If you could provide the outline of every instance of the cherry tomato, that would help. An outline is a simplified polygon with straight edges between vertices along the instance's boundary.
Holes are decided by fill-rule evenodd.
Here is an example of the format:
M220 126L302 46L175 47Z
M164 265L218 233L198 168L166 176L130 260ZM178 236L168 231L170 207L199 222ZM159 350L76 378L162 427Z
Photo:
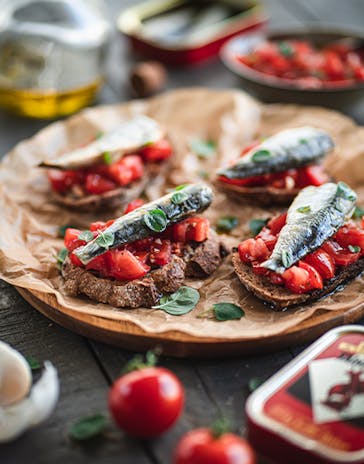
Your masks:
M321 276L317 270L312 266L305 262L301 261L299 263L299 268L303 269L307 271L309 275L310 283L311 288L320 289L324 288L323 287L323 281Z
M121 159L119 163L126 169L130 170L132 174L132 179L135 180L141 178L144 172L144 167L142 159L139 155L129 155Z
M335 234L334 239L343 247L355 246L359 246L364 251L364 230L359 228L356 224L351 222L344 226L340 228L338 232Z
M269 250L264 241L260 238L255 239L251 238L244 241L238 245L238 250L241 261L245 263L255 261L261 262L267 259L270 254Z
M71 263L75 266L82 267L83 267L83 264L77 256L72 252L69 255Z
M284 213L280 215L275 217L274 217L268 222L267 226L270 230L273 235L278 235L281 230L285 224L287 219L287 213Z
M156 142L141 149L140 153L143 158L144 159L149 162L158 162L164 160L168 158L172 155L172 148L170 144L167 140L163 139L162 141Z
M183 388L178 378L170 371L164 368L158 367L146 367L126 374L119 378L112 386L109 395L109 408L114 420L119 427L132 436L143 438L158 436L164 432L174 424L182 412L184 401L184 393Z
M105 177L95 173L88 173L86 177L85 188L88 194L101 194L112 190L116 188L116 183L111 180Z
M59 193L64 193L70 189L74 185L78 184L82 184L84 180L84 175L85 175L83 170L66 170L50 169L48 172L48 178L50 183L53 190Z
M186 240L189 241L203 242L208 238L210 225L208 219L198 217L194 217L187 220L188 222L188 226L186 236Z
M351 264L355 262L359 259L361 252L351 252L350 250L342 248L336 241L332 240L328 240L322 245L322 249L328 253L332 257L334 261L336 266L346 266Z
M110 176L113 180L115 182L120 186L125 186L131 183L133 179L133 175L132 170L126 167L123 163L119 162L109 166L109 174Z
M139 198L130 202L127 206L124 212L124 214L131 212L140 207L144 204L144 200L143 200Z
M272 230L267 227L263 227L263 228L256 237L257 238L261 238L264 242L269 250L272 251L278 239L279 238L270 231Z
M77 248L86 244L86 241L80 240L78 238L81 232L81 230L73 228L67 228L65 234L64 240L64 244L68 251L72 251Z
M105 278L108 274L109 252L108 250L107 252L101 255L94 258L86 265L86 269L89 270L96 270L101 276L105 276Z
M309 264L317 270L324 279L329 279L335 276L335 262L331 255L326 252L321 248L309 254L305 257L303 261Z
M166 265L170 261L172 250L171 244L169 240L164 240L156 239L151 247L151 251L149 257L150 264L154 264L160 266Z
M144 264L135 257L131 252L127 250L122 250L114 249L109 251L108 258L108 264L110 276L111 276L118 280L132 280L142 278L150 269L150 267Z
M291 292L300 294L308 291L312 289L309 272L307 270L297 266L292 266L281 275L285 282L285 285Z
M177 445L174 456L174 464L255 464L256 460L255 455L253 450L246 440L232 433L225 433L220 436L215 438L211 430L203 428L193 430L184 435Z

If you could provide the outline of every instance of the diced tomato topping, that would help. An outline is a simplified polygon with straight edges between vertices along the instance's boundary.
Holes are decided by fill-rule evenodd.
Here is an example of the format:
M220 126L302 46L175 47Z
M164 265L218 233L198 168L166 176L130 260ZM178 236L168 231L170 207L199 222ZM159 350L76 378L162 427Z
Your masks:
M342 248L338 243L332 240L328 240L322 245L322 249L326 251L333 259L335 263L335 265L340 266L346 266L351 264L355 262L359 259L361 252L351 252L350 250Z
M119 280L132 280L142 278L150 269L150 267L138 260L130 251L126 250L121 250L115 249L109 251L108 258L108 263L110 275L115 278Z
M99 231L103 231L107 226L105 222L101 221L97 221L93 223L92 222L89 228L91 232Z
M152 265L155 264L159 266L162 266L166 264L170 261L172 250L171 244L169 240L163 240L163 241L156 239L151 247L151 251L149 256L149 260Z
M323 280L321 276L317 270L312 266L305 262L301 261L299 263L299 268L306 270L308 272L310 280L310 284L312 288L318 289L322 289L323 287Z
M257 236L257 238L261 238L265 243L267 247L270 251L272 251L277 241L278 237L271 232L271 231L272 230L267 227L263 227L263 228Z
M319 165L310 165L312 166L307 166L298 170L297 186L301 188L311 185L315 186L319 186L329 181L329 176L325 172L323 166Z
M127 206L124 212L124 214L131 212L140 207L144 204L144 200L143 200L139 198L130 202Z
M263 175L261 176L256 176L243 179L231 179L224 176L219 176L218 179L223 182L233 185L242 186L262 186L267 184L267 177Z
M77 257L72 251L69 255L71 263L76 266L81 267L82 267L83 264L82 263L78 257Z
M362 250L364 250L364 230L358 228L356 224L351 222L339 229L339 231L335 234L334 238L342 247L357 246Z
M125 186L131 183L133 179L133 175L131 170L126 168L123 164L119 163L115 163L109 167L109 173L111 178L120 186Z
M188 226L186 234L186 240L189 241L203 242L208 238L210 226L209 222L206 218L195 217L187 220L188 222Z
M119 164L123 165L125 168L131 171L133 180L136 180L142 177L144 172L144 167L142 159L139 155L128 155L130 156L126 156L119 161Z
M92 194L101 194L107 192L116 188L116 183L111 180L105 177L95 173L89 173L86 177L85 190L86 188L87 193Z
M59 193L63 193L70 189L74 185L84 182L84 177L85 175L83 170L67 170L49 169L48 172L48 178L50 182L51 186L53 190Z
M328 253L322 249L320 249L309 254L305 257L303 261L307 263L313 267L319 272L323 279L329 279L335 276L335 262L332 256Z
M270 275L271 271L264 267L262 267L260 262L252 262L252 269L254 273L258 275L262 275L266 276Z
M285 286L294 293L304 293L312 289L309 272L307 270L297 266L292 266L281 275L285 282Z
M101 255L94 258L86 265L86 269L89 270L94 270L98 271L101 276L107 276L108 272L109 255L110 251L107 251L107 252Z
M151 162L158 162L167 159L171 156L172 152L172 148L170 144L167 140L164 139L147 146L146 146L139 151L144 160Z
M81 232L81 230L73 228L67 228L65 233L64 242L66 248L70 252L77 248L86 244L86 241L80 240L79 241L78 237Z
M270 230L272 235L278 235L281 230L285 224L287 219L287 213L284 213L280 215L275 217L274 217L268 222L267 226Z
M276 285L284 285L285 282L282 276L276 273L272 272L269 277L272 283Z
M261 262L268 258L270 254L269 249L261 238L257 238L255 239L251 238L246 240L239 244L238 249L239 254L240 258L243 262L247 262L256 261Z

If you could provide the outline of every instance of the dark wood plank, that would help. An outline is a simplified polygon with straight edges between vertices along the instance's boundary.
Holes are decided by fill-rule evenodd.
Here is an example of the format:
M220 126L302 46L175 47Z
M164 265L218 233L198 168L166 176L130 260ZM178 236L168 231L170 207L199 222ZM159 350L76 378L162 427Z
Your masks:
M75 464L88 462L119 463L122 455L122 462L133 464L137 463L146 464L150 462L139 443L121 435L117 441L102 439L84 446L72 443L67 436L68 426L80 417L94 413L107 411L107 399L108 384L85 340L51 323L32 308L20 297L14 289L4 282L0 282L0 339L11 344L25 355L34 357L42 361L50 359L57 368L61 381L61 397L55 412L48 421L37 428L30 431L11 444L0 445L0 462L6 464L21 464L27 462L38 464L71 462Z

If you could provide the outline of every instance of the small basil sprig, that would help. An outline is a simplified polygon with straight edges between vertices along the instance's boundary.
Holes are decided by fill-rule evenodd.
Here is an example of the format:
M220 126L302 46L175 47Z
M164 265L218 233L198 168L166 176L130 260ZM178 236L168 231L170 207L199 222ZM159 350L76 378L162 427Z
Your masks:
M351 253L357 253L361 251L361 247L359 246L357 246L349 245L348 248Z
M93 240L94 236L92 232L88 230L83 230L78 236L78 240L80 240L88 242L92 240Z
M216 144L214 141L210 140L205 141L197 139L195 139L190 142L190 147L193 152L200 158L204 158L202 159L208 158L216 153Z
M194 309L197 304L199 300L200 296L199 292L195 289L190 287L185 286L181 286L176 292L162 297L158 305L151 307L154 309L160 309L172 315L177 316L183 315L189 312Z
M357 206L354 211L353 216L354 219L361 219L364 215L364 209L360 207Z
M283 250L281 256L282 263L285 268L289 268L293 263L293 259L291 254L289 251L285 250Z
M70 426L69 435L73 440L80 441L88 440L96 436L101 434L105 429L108 423L106 417L102 414L97 414L85 417L80 419Z
M231 231L238 226L239 222L237 218L233 216L225 216L218 219L216 226L218 233L229 232Z
M221 302L223 303L217 303L213 305L213 311L215 318L219 321L235 320L239 320L246 315L240 307L235 304L231 303Z
M113 245L114 241L115 238L113 232L101 231L96 239L96 243L101 247L107 249L108 249Z
M187 194L185 192L181 191L178 191L174 193L173 194L171 197L171 202L177 205L178 205L184 202L189 198Z
M287 42L285 41L281 41L278 43L278 47L280 54L286 57L291 57L294 55L294 51L293 47Z
M266 219L252 219L249 223L249 228L252 235L256 236L263 228L267 224L268 220Z
M303 206L298 208L297 207L297 212L305 214L311 212L311 207L309 206Z
M267 161L271 156L272 156L270 151L265 149L263 149L256 151L252 156L252 158L251 158L253 162L257 162L258 163Z
M144 222L148 228L154 232L161 232L165 230L167 226L167 217L164 211L160 209L155 209L151 211L144 214L143 218Z
M356 193L345 183L341 181L337 183L337 190L336 192L338 197L339 197L352 201L356 201L357 197Z
M57 263L61 266L62 266L69 253L68 254L68 250L66 248L62 248L59 252L56 258L57 259Z
M110 152L106 151L107 152L104 152L102 156L103 156L103 160L106 165L111 165L113 163L113 159L112 156Z

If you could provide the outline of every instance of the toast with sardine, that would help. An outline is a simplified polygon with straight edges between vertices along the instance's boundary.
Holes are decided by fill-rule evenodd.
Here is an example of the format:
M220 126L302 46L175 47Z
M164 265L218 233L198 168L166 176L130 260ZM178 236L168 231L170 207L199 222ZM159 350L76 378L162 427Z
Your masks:
M44 160L39 166L48 169L48 177L53 196L56 201L64 206L81 211L93 211L99 209L112 209L127 203L141 195L146 185L159 175L164 173L168 160L172 154L172 147L166 137L165 130L154 120L142 114L122 123L112 131L95 135L95 139L83 146L65 153L54 158Z
M331 180L322 165L322 160L334 147L334 143L329 134L322 130L312 127L305 126L301 127L283 130L259 143L254 143L244 149L241 157L228 166L218 169L215 182L217 186L238 201L251 201L262 205L281 204L289 204L301 189L310 185L319 186Z
M328 183L318 187L310 186L302 190L292 203L287 212L269 220L255 237L242 241L233 253L233 263L235 271L241 282L248 290L274 307L280 309L315 300L327 295L357 276L364 268L364 239L363 218L357 221L356 206L357 194L344 182Z
M221 263L227 251L220 239L210 227L208 220L199 215L211 205L213 193L208 186L201 184L194 184L180 187L155 201L143 205L114 220L106 222L94 222L86 232L71 228L66 230L61 269L66 293L74 296L82 294L93 300L117 307L151 307L157 304L163 295L176 292L183 284L186 277L204 278L213 273Z

